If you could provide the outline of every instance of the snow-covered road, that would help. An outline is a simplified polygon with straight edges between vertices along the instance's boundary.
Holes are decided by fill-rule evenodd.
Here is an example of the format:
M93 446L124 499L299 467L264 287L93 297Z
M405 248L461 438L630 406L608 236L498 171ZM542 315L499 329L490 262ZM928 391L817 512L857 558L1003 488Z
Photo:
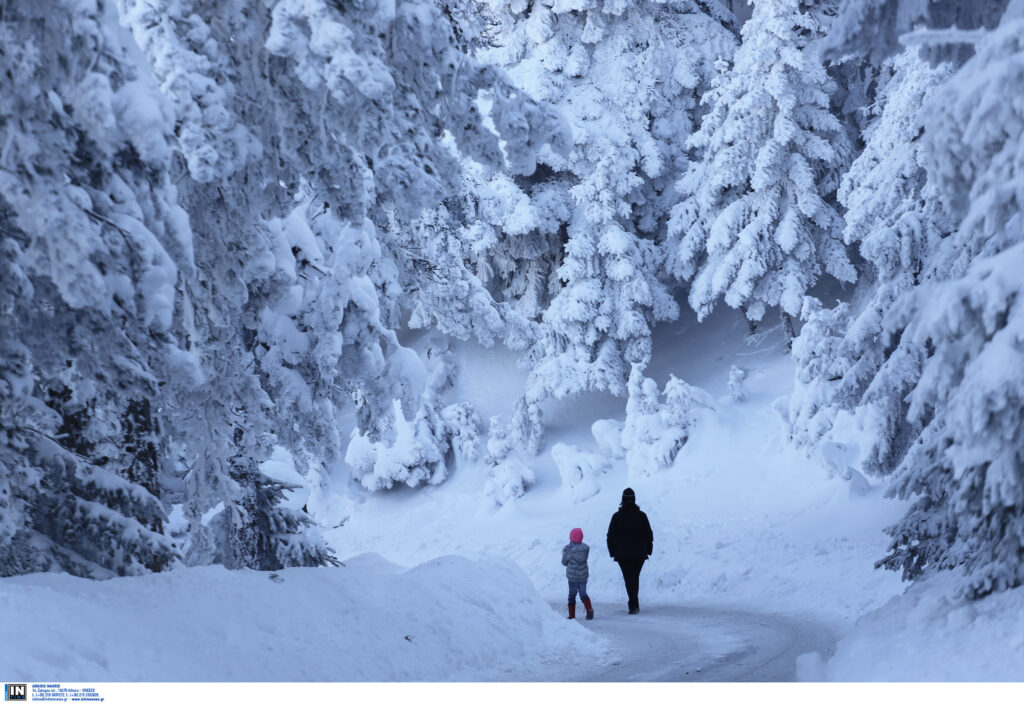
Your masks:
M640 615L629 616L622 605L595 603L596 617L591 621L579 620L580 624L607 639L616 656L609 665L595 665L581 660L579 668L565 678L583 681L795 681L797 656L809 652L821 652L827 657L833 651L836 636L828 627L812 620L729 608L648 604L642 604Z

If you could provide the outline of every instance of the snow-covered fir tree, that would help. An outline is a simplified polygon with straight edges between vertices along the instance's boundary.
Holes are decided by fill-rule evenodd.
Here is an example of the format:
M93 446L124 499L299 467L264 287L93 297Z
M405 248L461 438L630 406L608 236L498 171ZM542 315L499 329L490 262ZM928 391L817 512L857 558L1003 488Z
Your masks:
M928 177L937 185L945 211L959 226L940 243L930 263L930 280L895 303L887 325L927 348L919 379L908 395L907 421L922 428L895 469L892 492L915 503L892 531L892 550L882 563L912 577L926 570L960 568L966 572L965 594L976 597L1024 583L1024 438L1024 348L1024 290L1020 273L1024 268L1024 105L1005 97L1024 92L1024 3L1013 2L998 27L976 44L976 54L928 101L924 136Z
M830 110L829 99L834 87L821 61L819 47L826 16L804 0L758 0L751 19L742 27L742 42L731 65L723 70L703 100L710 108L689 144L701 151L701 161L678 182L682 201L673 209L668 241L668 270L681 281L690 282L689 303L703 320L721 297L731 307L743 309L749 320L760 320L768 307L778 306L788 316L799 314L803 297L824 271L843 282L856 279L840 235L842 222L831 199L850 150L843 127Z
M343 453L336 417L353 404L362 427L372 434L393 424L391 397L420 399L414 377L422 370L394 334L401 273L396 253L382 249L378 231L394 218L412 219L449 196L460 179L459 154L518 175L533 171L536 151L563 130L560 118L513 88L499 71L468 56L451 13L431 2L365 3L351 9L316 0L267 3L121 0L116 3L70 3L5 9L2 180L4 349L1 549L5 572L60 568L94 575L158 570L179 559L178 548L161 534L165 509L180 502L191 527L182 546L187 562L263 568L328 563L333 557L307 530L310 519L279 504L285 485L260 473L260 465L277 443L286 446L308 471ZM449 445L466 454L475 446L473 415L466 407L441 408ZM475 101L489 93L496 131L486 126Z
M513 171L530 171L536 149L561 127L556 117L510 88L496 71L463 53L453 23L431 2L369 3L345 10L324 1L281 0L251 11L245 3L123 1L122 10L178 115L178 151L189 174L181 196L194 219L200 275L186 296L183 332L204 353L204 386L182 408L208 407L206 401L219 398L205 413L183 412L191 422L212 424L216 452L191 468L188 516L196 533L210 530L211 510L232 520L228 533L258 535L255 525L287 522L277 508L258 467L276 442L283 442L297 458L310 457L312 470L343 453L336 417L354 402L361 428L374 442L396 425L392 398L411 401L420 397L407 373L416 369L391 328L401 286L393 252L382 250L380 231L391 218L411 219L446 196L458 179L458 160L440 135L447 129L463 154L493 167L507 163ZM200 560L271 564L282 561L248 538L249 554L242 560L223 551L224 540L205 538ZM502 115L496 126L504 141L484 125L475 103L480 91L491 91ZM204 428L184 422L182 434L201 437ZM311 544L301 563L319 560L323 553Z
M671 467L688 438L696 420L694 413L698 408L711 408L710 399L705 391L696 388L671 375L662 393L653 379L645 377L639 365L633 365L629 379L625 421L621 435L621 445L624 450L628 474L632 477L650 476Z
M52 570L99 578L207 564L262 570L338 563L293 491L328 487L332 465L370 491L439 484L457 467L472 466L492 508L520 499L537 478L529 458L543 449L543 403L592 390L627 396L624 421L600 420L591 426L600 454L557 442L549 454L571 501L599 494L598 476L619 460L645 481L676 465L711 396L671 375L663 390L642 372L651 358L652 328L675 318L679 291L703 320L722 299L756 322L772 307L804 321L792 348L798 375L786 418L793 440L870 477L908 505L879 564L915 577L955 569L969 598L1024 584L1024 103L1024 0L753 0L741 33L730 0L81 0L6 3L0 10L0 576ZM454 338L517 351L528 381L485 434L476 410L457 396ZM741 411L747 369L731 368L728 411ZM292 457L304 487L279 478L280 455ZM850 286L811 296L824 274Z
M179 561L178 549L164 533L165 509L160 500L167 467L162 412L166 396L162 380L190 365L182 359L170 330L178 266L187 264L191 236L170 179L170 120L121 41L116 17L94 3L19 3L5 7L0 17L0 221L0 451L0 575L55 569L92 577L159 571Z
M858 470L871 474L887 473L914 433L904 420L907 393L918 379L925 347L883 326L885 315L897 299L925 280L927 259L948 225L940 208L941 198L927 178L924 162L924 106L930 95L951 74L948 65L929 67L914 48L887 63L879 113L868 128L866 147L843 178L838 197L847 210L844 241L857 246L866 265L855 300L825 309L818 300L806 300L802 316L807 320L792 349L797 368L797 385L790 403L789 419L794 439L806 445L829 441L843 443L853 440L830 432L838 414L854 415L854 423L865 431L860 440Z
M567 157L551 152L542 153L542 166L530 178L512 180L499 174L478 174L476 187L478 219L468 230L490 286L527 318L540 322L523 361L530 374L527 391L514 419L514 434L539 449L541 400L589 390L604 390L623 395L631 363L646 363L650 354L650 329L655 322L674 318L678 308L661 279L662 253L654 241L663 231L671 202L671 186L688 164L687 140L697 116L699 98L714 73L714 61L733 52L732 15L718 2L632 0L612 3L543 1L488 4L501 29L487 57L508 69L515 82L536 99L559 106L571 121L574 147Z
M840 0L838 14L827 39L825 49L827 55L836 57L855 54L868 58L873 65L880 66L889 58L903 50L900 38L913 30L925 27L941 31L950 28L965 30L996 27L1009 0L868 0ZM933 61L966 60L972 52L970 45L943 42L926 48L926 58Z
M1024 82L1023 5L1012 2L998 29L980 34L937 33L935 41L976 41L975 55L952 76L950 66L929 66L917 57L916 46L895 59L883 93L884 109L871 128L865 150L845 179L840 195L848 207L846 235L873 268L851 303L824 310L813 298L807 303L808 320L793 349L798 365L798 389L791 402L790 417L797 440L808 443L856 441L858 468L890 476L890 494L913 502L905 517L891 529L892 551L880 563L914 578L935 569L960 569L966 576L963 593L975 597L1020 584L1024 573L1022 541L1024 495L1021 491L1020 419L1022 391L1019 306L1024 228L1021 223L1022 113L1019 105L1004 99ZM929 51L929 55L961 56L963 51Z

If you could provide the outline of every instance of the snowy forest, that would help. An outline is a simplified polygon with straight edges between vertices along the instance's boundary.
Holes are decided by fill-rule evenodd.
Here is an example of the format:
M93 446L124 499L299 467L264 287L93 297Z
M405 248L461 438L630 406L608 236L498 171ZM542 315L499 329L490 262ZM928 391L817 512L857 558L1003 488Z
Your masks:
M1022 0L23 0L7 0L0 13L0 577L57 572L102 581L218 565L238 572L345 566L348 535L334 493L369 501L437 495L462 472L480 476L471 498L499 518L540 488L552 461L569 506L587 504L610 469L672 506L673 488L655 481L680 469L701 419L725 412L703 379L671 365L699 353L713 320L738 321L746 341L778 337L785 398L770 398L773 432L806 463L805 478L878 488L889 517L856 567L913 583L951 577L950 603L976 606L1024 585L1024 8ZM594 452L560 441L558 403L609 396L620 415L593 424ZM500 413L458 395L467 350L504 360ZM729 403L743 407L756 370L723 360ZM651 371L660 351L672 375ZM603 547L602 523L586 539Z

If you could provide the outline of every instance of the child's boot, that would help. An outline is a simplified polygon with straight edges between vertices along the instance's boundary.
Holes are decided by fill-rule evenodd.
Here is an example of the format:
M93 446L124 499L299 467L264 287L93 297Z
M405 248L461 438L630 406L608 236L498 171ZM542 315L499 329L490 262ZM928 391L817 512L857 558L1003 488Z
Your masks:
M592 620L594 616L594 611L591 604L589 597L583 599L583 603L586 610L586 620Z
M575 602L573 602L568 604L568 619L575 619L575 610L576 606Z

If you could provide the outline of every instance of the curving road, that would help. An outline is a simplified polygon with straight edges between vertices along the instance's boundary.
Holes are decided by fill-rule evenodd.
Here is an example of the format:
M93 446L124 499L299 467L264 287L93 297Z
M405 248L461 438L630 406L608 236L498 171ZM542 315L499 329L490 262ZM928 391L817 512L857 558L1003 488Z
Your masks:
M596 618L591 621L579 620L580 624L607 639L614 654L610 663L584 670L578 681L794 681L796 677L796 660L801 654L818 651L827 658L833 651L836 637L830 628L813 620L735 609L700 606L644 605L638 615L628 616L624 607L595 603Z

